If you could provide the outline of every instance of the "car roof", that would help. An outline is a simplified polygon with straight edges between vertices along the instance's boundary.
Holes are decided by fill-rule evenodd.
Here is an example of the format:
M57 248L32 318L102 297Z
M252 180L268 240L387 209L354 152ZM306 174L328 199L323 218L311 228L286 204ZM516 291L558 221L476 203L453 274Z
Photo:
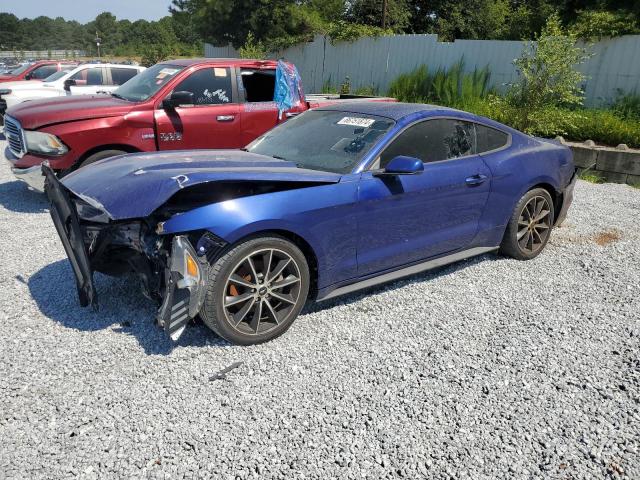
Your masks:
M451 113L464 113L457 110L441 106L426 104L405 103L397 102L359 101L361 102L341 102L331 105L320 107L313 110L342 111L363 114L376 115L392 119L396 121L400 120L405 117L418 113L423 113L427 116L434 115L444 112Z
M176 59L163 61L161 64L185 66L191 66L203 64L209 64L220 63L231 66L252 65L276 66L278 61L272 60L244 59L234 58L192 58L190 59Z

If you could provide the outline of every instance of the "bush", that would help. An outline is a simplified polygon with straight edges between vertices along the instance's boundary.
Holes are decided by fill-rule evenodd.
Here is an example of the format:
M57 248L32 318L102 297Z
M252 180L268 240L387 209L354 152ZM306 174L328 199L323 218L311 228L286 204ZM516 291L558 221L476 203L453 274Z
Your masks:
M598 143L614 146L623 143L632 148L640 148L640 121L622 118L613 110L571 109L555 107L548 107L536 112L531 117L531 124L528 133L532 135L550 138L560 135L569 140L580 141L591 139ZM502 97L491 95L485 99L477 99L456 107L497 121L517 129L519 120L522 116L521 112Z
M567 137L573 140L582 141L591 139L598 143L601 143L613 146L623 143L632 148L640 148L640 121L628 120L621 119L615 112L608 110L581 110L577 112L577 120L575 125L567 126Z
M616 99L615 99L611 109L623 119L635 120L640 121L640 95L635 92L625 93L622 90L618 89Z
M546 116L546 110L556 107L572 107L581 106L583 102L583 93L580 86L586 77L575 68L589 57L585 49L576 45L577 39L574 34L566 33L557 15L552 15L535 42L530 44L520 57L514 61L518 74L518 81L510 86L507 95L508 102L517 108L518 117L514 119L517 128L528 133L535 131Z

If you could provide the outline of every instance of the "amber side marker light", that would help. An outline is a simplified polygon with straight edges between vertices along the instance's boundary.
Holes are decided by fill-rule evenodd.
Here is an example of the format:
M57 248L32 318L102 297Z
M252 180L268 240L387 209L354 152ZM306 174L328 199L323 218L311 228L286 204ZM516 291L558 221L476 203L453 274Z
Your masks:
M191 277L198 278L199 274L199 270L196 261L190 256L192 255L187 254L186 257L186 262L187 272Z

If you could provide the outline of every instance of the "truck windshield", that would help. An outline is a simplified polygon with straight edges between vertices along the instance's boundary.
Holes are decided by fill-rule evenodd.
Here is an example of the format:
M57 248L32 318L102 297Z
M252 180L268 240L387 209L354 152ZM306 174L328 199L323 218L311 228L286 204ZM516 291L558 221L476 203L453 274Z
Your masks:
M246 151L273 157L297 163L297 167L337 173L350 173L381 136L394 126L394 120L374 115L339 111L330 111L312 110L292 119L266 133L247 146Z
M156 64L137 75L133 77L113 92L113 95L128 101L137 102L146 100L152 96L173 77L185 68L182 66L163 64Z
M17 75L22 73L28 69L31 65L32 64L27 64L16 68L10 71L9 74L13 75Z
M52 82L68 74L70 70L60 70L47 77L42 81L45 83Z

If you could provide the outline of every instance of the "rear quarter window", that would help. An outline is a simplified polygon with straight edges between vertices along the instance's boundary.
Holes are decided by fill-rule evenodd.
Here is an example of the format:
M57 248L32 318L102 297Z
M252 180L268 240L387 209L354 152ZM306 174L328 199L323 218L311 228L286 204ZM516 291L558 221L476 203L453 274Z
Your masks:
M509 135L506 133L496 129L482 125L476 123L476 131L477 151L479 154L502 148L508 144L509 140Z

